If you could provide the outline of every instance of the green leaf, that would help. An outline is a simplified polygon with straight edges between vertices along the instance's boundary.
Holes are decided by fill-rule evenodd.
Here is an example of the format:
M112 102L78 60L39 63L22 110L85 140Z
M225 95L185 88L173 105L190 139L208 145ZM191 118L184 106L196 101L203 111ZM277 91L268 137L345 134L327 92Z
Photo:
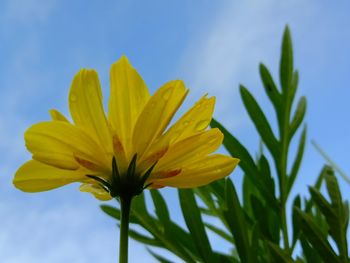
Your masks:
M280 263L291 263L295 262L293 260L288 253L275 244L271 242L267 241L268 246L270 250L273 260L273 262Z
M154 203L156 214L165 227L169 224L170 220L170 218L167 206L165 201L161 194L160 194L158 190L154 189L149 192L151 192L151 196Z
M299 142L295 159L293 163L290 175L288 179L288 183L287 194L288 195L293 186L300 167L304 152L306 142L306 138L307 130L306 126L305 126L302 132Z
M117 208L113 207L109 205L101 205L100 207L103 212L112 217L118 220L119 221L121 217L120 216L120 210ZM129 222L131 223L135 223L135 224L139 223L138 220L134 216L130 214L129 218Z
M319 263L324 263L318 253L311 245L306 239L302 232L299 238L302 249L303 255L306 260L306 262ZM305 260L304 261L305 263Z
M213 256L214 256L203 224L199 209L196 202L195 197L193 190L187 189L179 189L178 191L179 195L180 203L183 215L187 226L192 236L194 242L201 257L204 262L214 262Z
M279 155L278 144L277 140L275 136L265 115L253 96L251 94L243 85L240 85L240 91L242 100L247 111L256 128L265 144L275 159Z
M251 196L254 195L258 197L261 197L261 195L253 182L252 184L251 178L245 174L243 178L243 207L246 212L252 217L253 217L253 210L251 204Z
M256 173L257 169L255 163L253 159L247 150L229 131L215 119L212 119L211 123L211 127L215 128L219 128L224 135L224 139L223 143L225 147L231 155L233 157L239 158L240 160L239 166L247 173L252 173L250 174Z
M288 26L286 26L284 33L282 42L280 66L280 78L282 89L285 91L289 89L292 82L293 74L293 51L291 37L290 31Z
M334 212L331 206L318 190L317 190L313 187L309 187L309 190L312 197L312 199L314 202L318 207L322 213L326 218L334 220L337 216ZM335 223L334 221L333 223Z
M240 159L239 165L247 176L249 176L252 182L260 192L262 196L266 201L270 203L273 208L277 211L279 210L279 204L274 195L266 186L262 181L259 170L258 170L253 159L245 147L229 132L223 127L220 123L213 119L210 126L218 128L222 131L224 135L224 139L223 143L225 147L232 156Z
M160 221L149 214L147 210L145 201L144 194L142 194L135 197L132 203L131 209L131 213L138 219L139 225L146 229L153 236L162 243L163 246L187 262L193 262L197 261L194 259L196 251L191 241L188 233L171 221L166 232L170 233L165 235L163 228Z
M142 243L153 246L162 247L163 245L160 241L150 237L144 236L146 235L141 234L136 231L132 229L129 229L129 236L135 240Z
M318 226L314 223L311 216L305 213L304 213L299 209L295 207L294 206L295 211L297 214L301 223L301 227L307 240L311 243L313 247L319 254L323 259L326 262L339 262L339 261L336 254L333 250L328 241L324 238L322 233Z
M172 261L170 261L164 257L154 252L148 248L146 248L149 253L156 259L160 262L163 263L172 263Z
M266 92L270 100L273 104L277 113L280 111L281 101L281 95L278 90L276 84L275 84L271 75L269 71L265 65L261 63L259 66L260 74L261 79Z
M290 140L292 138L296 131L299 127L303 120L306 112L307 102L305 96L301 97L299 101L293 118L290 125L289 136Z
M250 254L250 258L251 262L258 262L259 250L260 232L259 226L256 224L252 227L251 236L251 244L250 249L251 253Z
M253 210L254 217L258 224L260 230L265 239L272 240L273 240L272 236L269 230L269 225L268 218L267 213L268 215L267 207L263 205L259 199L253 195L252 195L250 199L251 199L251 202Z
M234 240L232 236L227 233L223 230L213 225L208 223L204 223L204 225L214 233L216 234L227 241L231 243L234 243Z
M120 210L116 208L109 205L100 205L101 210L107 214L108 215L118 220L120 220L121 216Z
M293 101L297 90L299 79L299 74L297 70L295 70L293 74L293 75L290 91L288 95L288 100L292 102Z
M231 180L227 178L226 183L226 206L227 210L224 213L230 228L231 233L233 234L237 250L242 263L250 262L250 249L249 240L245 218L243 211L239 202L237 194L233 184Z
M295 245L299 236L300 232L300 222L298 219L298 215L297 217L296 210L294 209L292 211L292 216L293 234L293 240L292 242L293 246ZM294 200L293 203L292 208L297 207L295 208L301 209L301 200L300 195L297 195Z
M275 186L273 178L271 176L271 172L269 164L265 156L263 155L261 155L259 162L260 178L261 176L262 181L267 189L268 189L268 191L274 195L275 195Z
M342 201L342 197L336 177L332 174L328 174L326 177L326 184L329 196L330 196L332 209L334 212L334 214L328 216L325 214L327 222L329 226L331 235L337 244L340 252L340 255L344 260L348 258L347 239L346 234L346 230L348 222L348 210L345 212L343 209L345 208Z

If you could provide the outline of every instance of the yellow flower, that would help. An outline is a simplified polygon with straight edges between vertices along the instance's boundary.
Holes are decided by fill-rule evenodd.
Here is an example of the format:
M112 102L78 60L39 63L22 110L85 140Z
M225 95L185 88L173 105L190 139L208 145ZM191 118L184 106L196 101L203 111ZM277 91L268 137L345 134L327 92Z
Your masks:
M219 154L210 155L222 144L223 134L217 129L207 129L213 113L215 98L204 96L174 124L167 129L171 120L188 93L182 81L176 80L166 83L151 96L144 82L124 55L119 61L112 65L110 72L110 97L108 107L108 117L105 115L100 85L97 73L93 70L81 69L72 81L69 97L69 107L73 121L69 122L62 114L55 110L50 111L53 121L41 122L30 127L25 134L26 147L32 154L32 160L22 165L16 173L13 182L16 187L27 192L36 192L50 190L74 182L81 182L80 190L94 194L97 199L107 200L115 196L115 191L109 187L119 184L117 192L129 187L132 180L144 187L153 188L168 186L183 188L190 188L204 185L229 175L238 163L238 159Z

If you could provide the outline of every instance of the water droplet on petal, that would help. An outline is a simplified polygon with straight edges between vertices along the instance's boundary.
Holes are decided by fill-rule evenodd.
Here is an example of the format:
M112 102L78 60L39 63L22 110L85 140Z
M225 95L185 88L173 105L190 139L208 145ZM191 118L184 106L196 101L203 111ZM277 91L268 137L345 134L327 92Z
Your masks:
M209 124L210 120L208 119L204 120L202 120L198 122L195 126L195 130L200 131L206 128Z
M164 100L168 100L169 99L172 92L172 88L171 90L170 88L166 90L162 96Z
M75 94L71 94L70 97L70 101L72 102L76 102L77 100L77 96Z

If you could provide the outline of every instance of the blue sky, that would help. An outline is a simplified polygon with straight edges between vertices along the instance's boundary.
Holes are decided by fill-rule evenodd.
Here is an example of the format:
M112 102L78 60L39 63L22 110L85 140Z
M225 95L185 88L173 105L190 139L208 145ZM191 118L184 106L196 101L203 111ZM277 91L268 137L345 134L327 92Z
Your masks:
M95 68L99 73L105 99L108 98L108 74L110 65L123 54L127 55L143 77L152 92L163 83L172 79L183 79L191 91L184 106L189 105L206 92L217 97L215 116L237 136L253 153L257 150L258 138L239 98L238 84L243 83L254 93L262 104L272 113L262 89L258 74L258 62L263 61L276 74L280 50L281 35L286 22L291 26L295 52L295 64L300 72L300 85L298 95L307 95L308 109L306 120L308 125L308 142L314 138L349 175L350 165L347 151L350 147L349 103L350 63L349 1L339 1L335 4L328 1L280 1L274 0L244 1L113 1L2 0L0 4L0 162L0 212L2 216L0 231L0 262L54 262L99 262L104 263L115 262L117 254L118 233L113 220L99 212L99 203L90 196L77 191L78 185L74 185L46 193L28 194L16 190L11 183L13 175L18 167L30 157L24 148L23 132L32 124L49 118L48 109L56 108L68 115L67 99L70 83L75 73L82 67ZM297 181L294 192L306 193L306 185L313 183L324 161L309 142L301 173ZM142 258L143 262L153 261L142 245L131 242L130 262L135 262ZM173 190L163 190L174 207L173 216L181 220ZM344 194L349 200L349 186L340 179ZM238 173L231 178L239 185L241 175Z

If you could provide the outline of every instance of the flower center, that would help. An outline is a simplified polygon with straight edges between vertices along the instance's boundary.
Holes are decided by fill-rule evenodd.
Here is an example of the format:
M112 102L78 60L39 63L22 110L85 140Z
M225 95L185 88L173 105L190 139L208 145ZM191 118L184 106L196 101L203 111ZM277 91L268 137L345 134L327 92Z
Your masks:
M156 162L142 175L137 172L136 171L137 154L135 154L132 159L125 174L120 174L118 170L117 162L115 157L112 158L112 174L110 182L98 176L91 175L87 175L88 177L93 179L97 181L113 198L117 197L124 198L131 198L142 193L145 188L152 184L145 184L157 162Z

